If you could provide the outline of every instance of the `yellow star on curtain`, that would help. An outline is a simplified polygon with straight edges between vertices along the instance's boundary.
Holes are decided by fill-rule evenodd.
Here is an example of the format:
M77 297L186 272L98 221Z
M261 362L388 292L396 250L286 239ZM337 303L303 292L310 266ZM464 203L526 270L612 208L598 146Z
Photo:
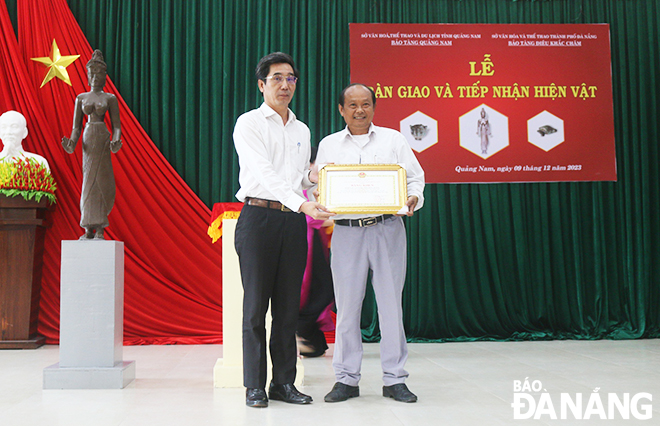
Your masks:
M45 65L49 69L40 87L41 88L54 77L56 77L62 80L67 84L72 85L66 68L68 66L81 56L79 55L61 56L60 51L54 38L53 40L51 52L51 57L45 57L31 58L31 60L39 62Z

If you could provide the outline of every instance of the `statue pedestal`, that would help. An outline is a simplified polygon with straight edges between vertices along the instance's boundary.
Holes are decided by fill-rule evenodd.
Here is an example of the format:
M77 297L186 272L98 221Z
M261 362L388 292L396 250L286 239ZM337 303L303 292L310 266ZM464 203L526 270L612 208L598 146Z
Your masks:
M222 249L223 283L223 358L218 359L214 367L214 387L243 387L242 332L242 317L243 293L238 256L234 247L234 238L237 219L223 219ZM304 369L300 356L297 360L295 386L303 385ZM270 338L271 315L269 310L266 315L266 343ZM267 351L268 358L267 363L267 384L271 381L272 365L269 352Z
M60 362L44 369L43 384L44 389L112 389L123 388L135 379L135 361L122 361L123 351L124 252L124 243L116 241L93 241L62 241L60 328Z
M0 349L34 349L44 345L45 337L37 335L45 228L43 224L48 204L44 197L40 202L26 200L20 196L10 197L0 194Z

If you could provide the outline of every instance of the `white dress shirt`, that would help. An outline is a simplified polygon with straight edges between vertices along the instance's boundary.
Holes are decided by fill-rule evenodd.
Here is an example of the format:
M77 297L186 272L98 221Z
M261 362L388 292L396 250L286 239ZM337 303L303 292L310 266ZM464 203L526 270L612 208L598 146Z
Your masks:
M423 194L425 183L423 170L404 136L398 131L383 127L376 126L372 123L367 134L354 136L349 131L347 127L343 130L327 136L320 142L316 162L319 166L330 163L341 164L400 164L406 169L407 179L407 196L417 196L418 200L415 210L420 209L424 203L424 198ZM353 219L372 216L361 214L334 215L333 219Z
M259 108L246 112L237 119L233 136L235 148L238 155L240 168L239 177L240 188L235 197L242 202L248 197L259 198L280 202L296 213L305 200L302 190L312 186L308 178L310 154L310 132L307 126L297 119L292 111L288 109L288 120L285 125L280 115L264 103Z

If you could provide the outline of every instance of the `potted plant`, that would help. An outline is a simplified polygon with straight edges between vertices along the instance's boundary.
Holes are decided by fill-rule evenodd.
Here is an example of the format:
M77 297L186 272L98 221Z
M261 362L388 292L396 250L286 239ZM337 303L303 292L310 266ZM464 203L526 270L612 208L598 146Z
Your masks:
M4 159L0 160L0 193L8 197L22 196L27 201L33 200L39 203L44 196L50 204L56 203L55 189L56 191L56 184L49 169L42 164L32 158L24 158Z

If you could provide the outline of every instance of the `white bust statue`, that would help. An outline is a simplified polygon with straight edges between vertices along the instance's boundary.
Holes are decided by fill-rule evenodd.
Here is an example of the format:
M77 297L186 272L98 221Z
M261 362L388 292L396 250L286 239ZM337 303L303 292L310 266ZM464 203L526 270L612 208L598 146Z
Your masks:
M19 112L10 110L0 116L0 135L3 145L2 151L0 151L0 160L5 160L17 158L31 158L43 165L46 169L50 170L47 160L43 157L37 154L24 151L22 145L22 141L28 134L27 125L25 117Z

